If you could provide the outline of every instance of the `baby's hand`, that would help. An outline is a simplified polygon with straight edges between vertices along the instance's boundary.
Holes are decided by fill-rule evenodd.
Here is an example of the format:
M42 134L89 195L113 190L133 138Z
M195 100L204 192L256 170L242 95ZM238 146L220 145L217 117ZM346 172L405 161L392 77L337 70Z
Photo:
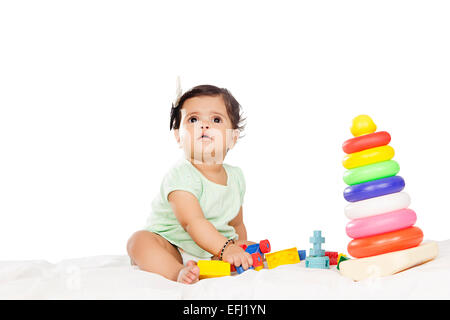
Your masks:
M242 248L235 244L231 244L226 247L226 248L223 254L222 260L231 263L229 264L233 264L237 267L242 265L242 266L246 271L251 265L252 267L253 261L251 255L243 250Z

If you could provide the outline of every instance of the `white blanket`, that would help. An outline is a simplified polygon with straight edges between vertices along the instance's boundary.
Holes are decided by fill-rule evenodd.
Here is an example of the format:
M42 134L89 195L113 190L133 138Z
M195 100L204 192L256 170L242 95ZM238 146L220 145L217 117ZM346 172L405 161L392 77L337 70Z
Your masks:
M304 263L280 266L274 269L264 269L260 271L249 270L240 275L202 280L193 285L186 285L170 281L156 274L141 271L131 266L127 256L98 256L67 260L54 264L44 261L13 261L0 262L0 299L450 299L450 240L438 242L440 251L436 259L427 263L388 277L354 282L340 275L335 266L328 270L305 268Z

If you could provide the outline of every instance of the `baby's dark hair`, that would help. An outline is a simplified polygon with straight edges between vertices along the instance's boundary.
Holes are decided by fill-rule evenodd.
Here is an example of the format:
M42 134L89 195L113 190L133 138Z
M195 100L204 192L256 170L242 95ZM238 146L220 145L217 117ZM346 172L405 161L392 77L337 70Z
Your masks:
M170 119L170 130L175 129L179 129L181 120L181 111L183 104L187 99L195 97L204 96L216 96L220 95L223 99L226 107L227 113L232 123L233 129L238 129L239 131L243 131L245 126L246 125L242 123L246 120L242 118L241 110L241 106L238 102L228 90L224 88L220 88L212 85L200 85L190 89L182 95L176 103L176 105L172 104Z

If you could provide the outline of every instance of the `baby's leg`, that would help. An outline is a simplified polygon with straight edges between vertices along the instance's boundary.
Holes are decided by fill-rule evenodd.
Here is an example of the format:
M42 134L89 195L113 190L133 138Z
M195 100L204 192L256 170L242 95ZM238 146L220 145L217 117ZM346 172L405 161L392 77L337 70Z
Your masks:
M191 282L198 280L198 267L194 264L191 263L186 266L183 265L182 258L175 246L174 246L165 239L157 234L145 230L141 230L133 234L129 240L127 246L127 250L132 262L138 266L142 270L160 274L168 279L175 281L180 280L179 276L194 278ZM190 281L180 281L185 283ZM190 275L192 271L194 276Z

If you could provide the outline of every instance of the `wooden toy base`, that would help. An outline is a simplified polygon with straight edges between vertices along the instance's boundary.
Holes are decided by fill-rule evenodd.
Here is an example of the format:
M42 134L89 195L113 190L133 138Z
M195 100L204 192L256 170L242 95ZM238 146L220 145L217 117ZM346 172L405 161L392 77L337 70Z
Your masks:
M394 274L404 270L434 259L438 254L438 246L436 242L426 242L416 247L399 251L379 255L365 258L348 260L339 264L341 274L355 281L359 281L369 278L376 278Z

